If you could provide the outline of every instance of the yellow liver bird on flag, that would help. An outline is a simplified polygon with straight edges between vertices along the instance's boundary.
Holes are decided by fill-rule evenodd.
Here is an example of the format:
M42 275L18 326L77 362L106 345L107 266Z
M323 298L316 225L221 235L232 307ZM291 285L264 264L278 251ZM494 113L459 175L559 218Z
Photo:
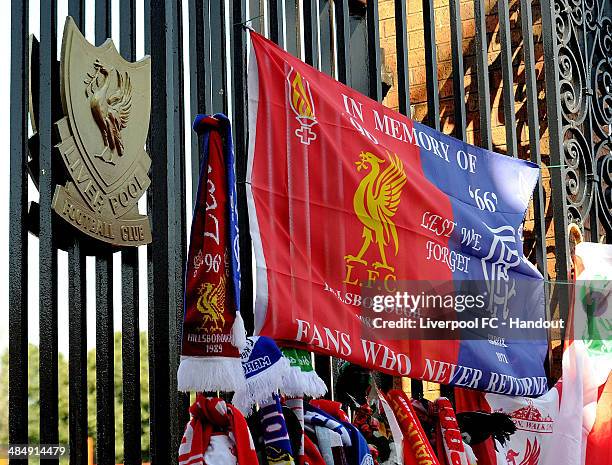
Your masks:
M382 159L370 152L360 152L359 161L355 162L358 171L371 169L369 173L362 179L355 192L353 199L353 209L364 226L362 234L363 243L358 255L345 255L346 263L356 262L368 265L367 261L362 258L373 241L378 245L380 260L372 264L375 269L382 268L394 272L395 268L388 264L384 248L393 242L395 256L399 249L398 238L395 223L391 220L397 211L403 186L407 183L407 178L402 162L396 154L387 153L387 160ZM388 166L381 172L381 165L388 162Z

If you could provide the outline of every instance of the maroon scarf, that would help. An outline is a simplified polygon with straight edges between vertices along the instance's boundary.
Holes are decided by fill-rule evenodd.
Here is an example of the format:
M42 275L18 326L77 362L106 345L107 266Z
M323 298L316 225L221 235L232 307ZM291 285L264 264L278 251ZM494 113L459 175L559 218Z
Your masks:
M239 271L238 266L236 200L231 132L227 118L222 114L214 117L199 116L194 123L194 128L202 137L203 149L198 190L194 211L186 272L185 303L181 360L178 372L178 389L184 391L234 391L244 386L245 381L240 359L240 350L245 344L244 326L239 311Z

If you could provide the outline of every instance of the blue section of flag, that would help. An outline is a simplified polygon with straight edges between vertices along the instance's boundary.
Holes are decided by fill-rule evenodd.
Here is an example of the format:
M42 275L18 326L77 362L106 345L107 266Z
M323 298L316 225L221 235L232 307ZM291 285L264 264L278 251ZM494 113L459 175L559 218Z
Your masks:
M503 377L546 377L543 364L548 348L546 330L529 329L522 340L520 331L510 329L510 318L525 321L546 319L543 275L523 256L522 223L538 174L537 166L530 162L500 155L465 143L418 123L413 123L416 129L448 145L448 159L436 155L420 146L421 165L425 175L434 185L448 196L456 226L448 241L448 249L469 258L469 267L452 270L455 290L466 289L482 294L487 302L487 311L475 314L467 310L455 313L458 320L472 320L476 317L498 318L497 328L462 329L457 364L482 370L483 375L478 382L478 389L493 391L505 390L507 394L524 395L525 386Z

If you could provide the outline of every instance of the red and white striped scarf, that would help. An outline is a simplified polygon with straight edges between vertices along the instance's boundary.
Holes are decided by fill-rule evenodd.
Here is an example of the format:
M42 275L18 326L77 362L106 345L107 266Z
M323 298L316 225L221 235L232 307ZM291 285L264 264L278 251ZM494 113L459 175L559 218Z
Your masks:
M468 465L469 463L467 455L457 421L454 410L450 401L444 397L439 397L434 404L434 408L437 412L438 419L438 423L436 427L436 445L438 457L442 464L451 465Z
M199 393L195 402L190 408L191 419L187 424L179 450L179 465L259 465L253 441L245 419L241 412L233 406L218 398L207 398Z
M403 456L405 465L440 465L436 456L422 427L418 419L411 402L407 395L402 390L392 390L387 393L386 397L398 423L403 436Z

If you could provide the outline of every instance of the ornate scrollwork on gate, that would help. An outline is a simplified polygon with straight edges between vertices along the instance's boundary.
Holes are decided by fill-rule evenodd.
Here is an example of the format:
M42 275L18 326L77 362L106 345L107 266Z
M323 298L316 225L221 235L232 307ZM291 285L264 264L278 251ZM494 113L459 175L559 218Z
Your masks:
M554 0L558 53L559 98L562 115L563 158L565 166L565 182L567 197L567 221L581 224L590 232L591 240L597 240L603 234L612 239L612 0Z

